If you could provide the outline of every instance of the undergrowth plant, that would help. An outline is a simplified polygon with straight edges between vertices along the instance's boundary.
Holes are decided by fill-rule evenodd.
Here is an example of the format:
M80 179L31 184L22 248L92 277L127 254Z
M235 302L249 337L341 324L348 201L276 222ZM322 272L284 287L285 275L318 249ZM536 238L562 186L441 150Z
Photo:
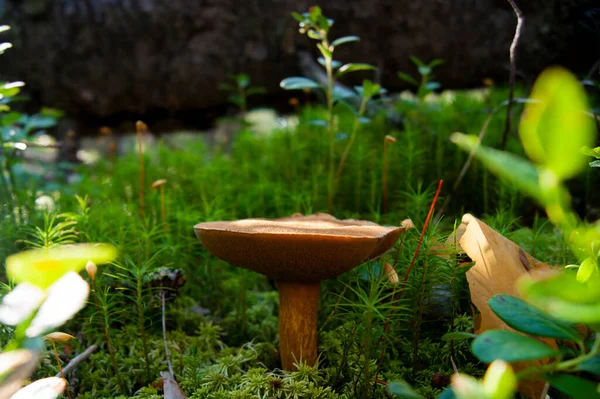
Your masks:
M531 97L534 101L527 106L519 130L524 149L534 164L510 154L481 146L474 137L456 134L452 138L463 149L474 152L484 165L536 199L545 209L551 222L564 231L580 264L566 265L566 270L542 278L524 277L516 283L523 299L507 295L495 295L488 303L496 315L515 330L528 334L557 339L572 349L560 352L544 343L516 332L489 330L476 337L471 346L474 354L482 361L491 364L482 383L464 375L454 377L452 391L460 398L510 398L519 381L541 378L554 388L572 397L591 398L600 396L597 382L586 377L585 373L600 375L597 365L600 354L600 309L597 304L600 297L600 222L590 223L581 221L571 209L569 194L563 182L581 172L586 165L586 160L580 151L581 147L589 147L594 141L594 123L587 113L588 109L585 93L573 75L561 68L553 68L542 73L535 84ZM539 359L549 359L515 373L506 362L525 361ZM584 330L575 328L576 324L585 326Z

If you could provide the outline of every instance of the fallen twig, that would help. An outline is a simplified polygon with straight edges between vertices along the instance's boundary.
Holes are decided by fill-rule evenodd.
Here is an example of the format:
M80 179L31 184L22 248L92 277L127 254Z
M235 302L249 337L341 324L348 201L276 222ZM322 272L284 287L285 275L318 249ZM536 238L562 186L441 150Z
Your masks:
M66 374L71 371L76 367L84 360L88 358L98 347L94 344L86 349L85 351L74 358L62 369L62 373ZM55 375L55 377L61 377L61 373L60 372Z

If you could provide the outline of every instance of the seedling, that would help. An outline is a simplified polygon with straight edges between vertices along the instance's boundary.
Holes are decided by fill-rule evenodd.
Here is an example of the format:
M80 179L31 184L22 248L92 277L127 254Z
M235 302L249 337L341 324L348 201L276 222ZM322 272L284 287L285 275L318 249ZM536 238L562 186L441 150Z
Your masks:
M330 41L329 33L334 21L325 17L319 7L313 6L305 14L292 13L293 17L299 22L299 33L306 34L310 38L318 41L317 46L322 56L318 60L321 65L325 67L327 78L326 86L304 77L292 77L284 79L280 84L283 89L290 90L321 89L325 93L328 115L327 121L323 121L327 129L329 141L327 197L328 209L332 209L335 184L334 180L335 150L334 106L337 101L356 95L351 90L349 94L344 90L335 90L335 84L337 79L350 72L365 70L375 70L376 68L368 64L354 63L343 64L332 57L336 47L346 43L355 42L361 40L356 36L346 36Z

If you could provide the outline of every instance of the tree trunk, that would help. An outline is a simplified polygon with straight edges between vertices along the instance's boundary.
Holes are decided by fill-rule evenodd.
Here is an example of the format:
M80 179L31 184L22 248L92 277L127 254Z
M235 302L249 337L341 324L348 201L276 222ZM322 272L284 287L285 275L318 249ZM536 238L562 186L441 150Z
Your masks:
M301 74L297 54L299 50L308 50L316 54L313 41L298 33L296 21L289 16L292 11L304 12L314 1L298 0L5 0L0 2L4 22L13 28L1 37L14 45L1 59L0 72L5 78L24 80L36 103L60 108L75 116L102 117L126 113L141 116L150 111L195 110L226 103L228 94L218 89L230 73L248 73L253 85L266 87L268 93L282 93L278 85L284 77ZM443 87L462 87L480 85L483 77L505 82L508 78L509 50L517 19L505 0L369 0L324 0L320 3L326 15L336 20L332 37L353 34L361 36L361 42L340 46L337 58L344 61L367 62L380 67L382 84L389 89L407 88L395 75L398 70L417 76L416 68L408 59L411 54L425 60L442 57L446 62L435 71ZM586 73L599 55L598 32L586 31L579 22L590 22L592 0L516 0L526 17L524 31L517 51L519 78L532 78L545 66L556 62ZM351 84L373 74L366 73L346 82Z

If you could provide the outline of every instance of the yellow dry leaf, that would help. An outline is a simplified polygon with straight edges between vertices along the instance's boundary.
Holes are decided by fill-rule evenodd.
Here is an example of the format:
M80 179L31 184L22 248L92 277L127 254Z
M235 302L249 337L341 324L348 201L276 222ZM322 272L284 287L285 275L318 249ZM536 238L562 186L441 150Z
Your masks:
M471 258L474 264L466 275L470 290L472 303L476 306L480 313L479 317L474 318L476 333L481 333L490 329L513 330L494 314L488 304L489 299L497 294L505 294L518 296L515 285L519 277L526 274L534 274L539 277L556 271L548 265L533 258L517 245L470 214L465 214L456 232L456 237L452 236L447 240L447 245L454 245L455 240L463 251ZM519 386L519 392L531 398L539 398L544 388L544 381L538 380L525 382ZM517 372L529 366L529 362L517 362L512 365ZM553 347L557 347L555 340L538 338ZM531 363L545 364L548 360L540 360Z

